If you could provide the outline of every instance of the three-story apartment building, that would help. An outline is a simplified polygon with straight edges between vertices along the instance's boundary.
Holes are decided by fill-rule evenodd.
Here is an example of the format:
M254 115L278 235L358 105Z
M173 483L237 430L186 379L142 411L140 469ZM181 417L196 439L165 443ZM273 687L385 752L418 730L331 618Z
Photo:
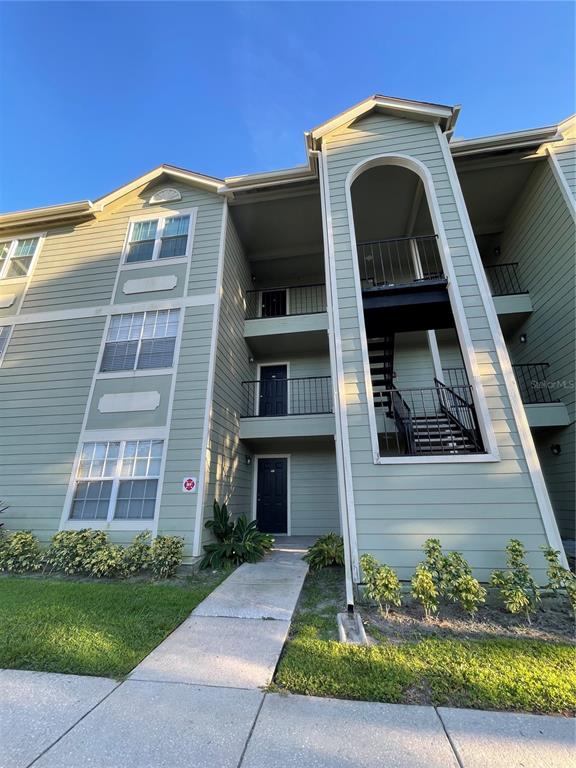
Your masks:
M360 555L368 550L409 578L425 538L437 535L447 548L462 550L481 579L502 562L505 544L511 536L524 541L536 577L543 577L542 544L562 549L560 534L574 539L574 325L575 120L542 129L469 140L452 139L459 108L374 96L305 134L308 163L290 170L219 179L163 165L100 199L0 215L0 497L9 505L8 526L31 529L46 541L59 529L100 528L122 543L142 529L184 536L188 561L201 555L214 497L257 520L263 531L310 536L339 530L345 539L348 601L352 605Z

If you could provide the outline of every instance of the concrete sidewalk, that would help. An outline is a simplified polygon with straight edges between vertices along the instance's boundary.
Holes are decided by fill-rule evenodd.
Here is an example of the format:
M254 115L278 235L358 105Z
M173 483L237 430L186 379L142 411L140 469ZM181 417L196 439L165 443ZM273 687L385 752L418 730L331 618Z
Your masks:
M313 766L317 768L567 768L574 763L574 722L561 718L350 701L264 693L261 689L271 681L307 569L300 552L285 541L283 550L276 550L260 564L241 566L206 599L177 630L162 643L121 683L106 679L10 670L0 670L0 768L191 768L289 768Z

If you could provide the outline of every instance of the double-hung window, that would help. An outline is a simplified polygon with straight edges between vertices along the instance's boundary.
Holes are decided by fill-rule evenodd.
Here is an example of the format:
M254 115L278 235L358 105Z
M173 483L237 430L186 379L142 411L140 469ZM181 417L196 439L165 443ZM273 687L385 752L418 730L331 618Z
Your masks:
M83 445L77 472L74 495L70 512L70 521L150 520L154 518L163 449L163 440L131 440L129 441L89 442Z
M37 250L40 238L38 237L32 237L0 242L0 279L7 278L15 278L24 277L28 275L33 260Z
M172 258L185 257L187 253L191 216L187 215L177 215L167 217L133 222L130 227L125 263L137 263Z
M101 372L111 372L163 368L172 367L179 320L179 309L169 309L132 313L112 316L100 368Z

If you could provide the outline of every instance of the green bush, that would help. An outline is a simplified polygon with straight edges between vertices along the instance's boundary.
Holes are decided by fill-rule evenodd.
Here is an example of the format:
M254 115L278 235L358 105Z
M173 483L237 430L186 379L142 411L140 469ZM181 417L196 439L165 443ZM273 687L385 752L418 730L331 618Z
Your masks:
M529 568L525 561L525 548L519 540L511 539L506 547L508 568L506 571L498 570L493 571L490 580L491 585L499 589L501 598L507 610L513 614L524 613L529 624L531 623L530 614L534 612L540 600L539 590L530 573Z
M303 559L308 563L312 571L331 566L340 566L344 565L344 547L342 537L332 532L319 538L309 549Z
M133 541L127 547L123 549L122 556L123 563L122 569L125 576L130 576L145 570L149 567L151 552L150 538L151 532L147 530L136 535Z
M376 559L370 554L366 554L361 557L360 562L364 574L365 588L365 593L367 597L377 602L380 611L386 618L392 605L397 606L401 606L401 587L400 582L396 573L392 568L386 565L380 565Z
M411 581L411 592L413 597L423 606L426 619L430 618L438 612L438 601L439 595L433 574L424 563L420 563L417 567Z
M257 562L272 548L274 540L270 535L263 533L258 530L256 521L248 521L245 515L238 517L234 523L225 503L221 507L216 500L213 507L213 519L206 522L205 527L212 531L217 540L204 546L205 553L200 564L201 568L219 568L228 563L238 565L244 562Z
M555 594L565 592L569 600L572 610L576 616L576 576L572 571L565 568L560 564L559 557L559 552L550 547L543 547L544 556L548 563L547 572L548 583L547 588L552 590Z
M100 551L109 546L108 536L106 532L92 529L82 529L77 531L61 531L54 535L46 556L46 565L52 571L58 571L70 575L91 575L91 564L94 559L98 560Z
M449 602L458 603L468 614L473 615L477 612L479 605L485 602L487 592L473 576L470 566L461 553L453 551L446 554L442 551L442 547L439 539L431 538L424 543L423 548L426 556L425 563L426 569L430 574L439 597Z
M166 579L174 577L183 560L183 553L184 541L182 537L174 536L157 536L152 543L150 554L150 568L154 577L158 579Z
M29 531L16 531L3 536L0 546L0 570L15 573L22 573L40 570L42 563L42 552L37 538Z

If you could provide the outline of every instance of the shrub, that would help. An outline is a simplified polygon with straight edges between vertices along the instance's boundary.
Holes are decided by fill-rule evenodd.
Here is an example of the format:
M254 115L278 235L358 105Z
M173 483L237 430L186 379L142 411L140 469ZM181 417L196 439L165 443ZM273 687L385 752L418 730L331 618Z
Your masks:
M184 541L182 537L174 536L157 536L152 543L150 554L150 568L154 577L158 579L165 579L174 577L182 562L183 554Z
M400 582L396 573L392 568L386 565L380 565L372 555L366 554L361 557L360 562L364 574L365 588L365 593L370 599L375 600L378 605L381 614L388 618L390 608L392 605L397 606L401 606L401 587Z
M122 568L124 576L130 576L148 568L150 561L151 551L150 538L151 534L150 531L143 531L135 536L134 540L122 551Z
M486 591L474 577L468 563L461 553L455 551L444 554L439 539L431 538L424 543L423 548L426 555L425 565L433 581L439 597L449 602L459 603L468 614L473 615L477 612L479 605L486 601Z
M85 565L85 570L86 574L94 578L111 578L125 575L124 562L124 548L107 542L105 545L95 550L90 556Z
M423 605L426 620L438 612L438 600L439 594L432 573L424 563L420 563L417 567L411 581L411 592L413 597Z
M0 548L0 570L7 571L13 573L23 573L29 571L35 571L40 569L42 562L42 554L38 540L30 531L17 531L4 536Z
M219 506L215 500L214 505L213 519L206 521L205 527L213 532L217 540L204 546L205 553L200 564L201 568L219 568L229 562L238 565L244 562L257 562L272 548L274 540L270 535L263 533L258 530L256 521L248 521L245 515L241 515L233 522L226 505Z
M308 563L312 571L331 566L340 566L344 565L344 549L342 537L332 532L319 538L309 549L303 559Z
M548 583L547 588L552 590L554 593L565 592L570 602L571 608L576 616L576 575L571 571L565 568L560 564L559 557L559 552L550 547L543 547L544 556L548 563L547 572Z
M491 585L498 588L503 602L507 610L512 614L525 613L528 623L531 623L530 614L534 612L540 599L538 587L532 577L528 566L525 561L525 548L519 540L511 539L506 547L508 568L506 571L498 570L493 571L490 581Z
M98 556L99 551L109 546L108 535L103 531L88 529L83 529L76 531L61 531L54 535L46 556L46 563L50 570L60 571L69 575L91 575L91 561Z

